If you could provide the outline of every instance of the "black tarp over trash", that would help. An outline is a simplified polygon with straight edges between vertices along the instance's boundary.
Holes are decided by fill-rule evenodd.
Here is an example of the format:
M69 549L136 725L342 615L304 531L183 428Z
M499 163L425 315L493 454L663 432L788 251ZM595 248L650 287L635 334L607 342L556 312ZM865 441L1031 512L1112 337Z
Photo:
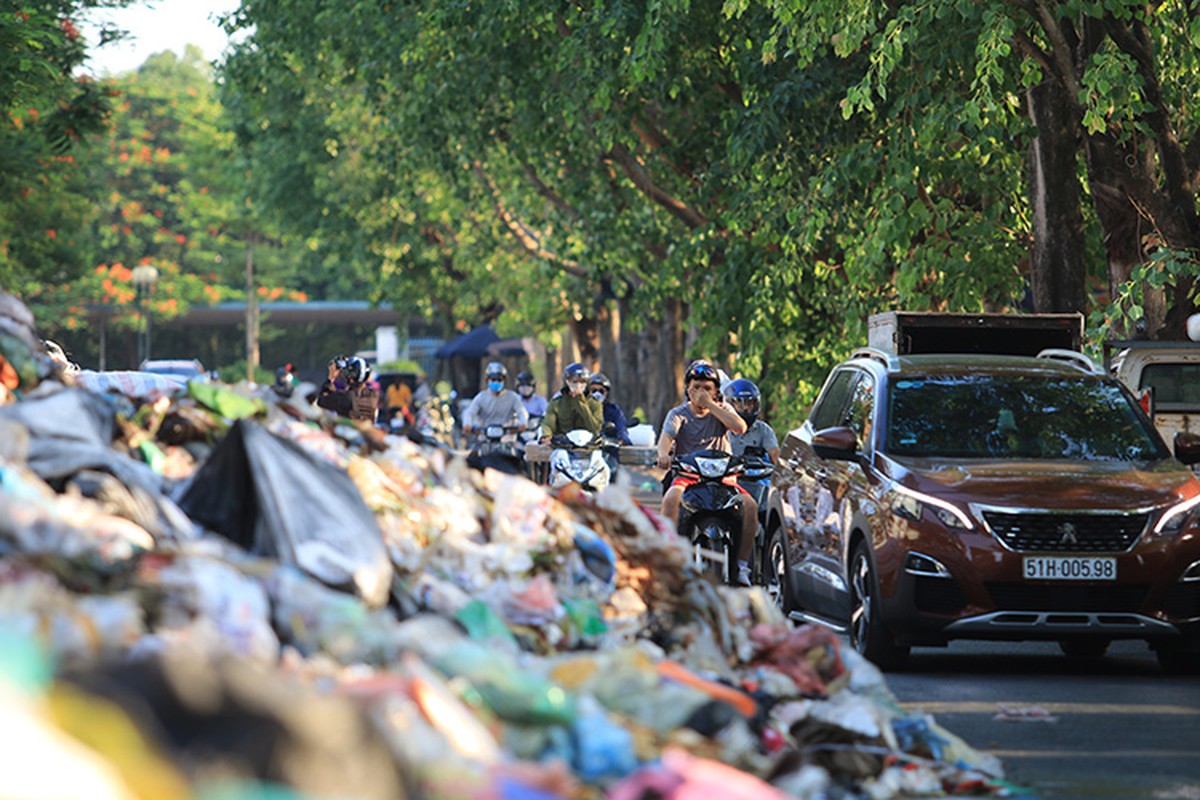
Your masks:
M327 584L351 589L373 608L387 603L393 570L376 520L346 472L314 455L296 443L273 434L255 422L239 420L181 493L179 505L193 520L226 537L253 553L294 565Z

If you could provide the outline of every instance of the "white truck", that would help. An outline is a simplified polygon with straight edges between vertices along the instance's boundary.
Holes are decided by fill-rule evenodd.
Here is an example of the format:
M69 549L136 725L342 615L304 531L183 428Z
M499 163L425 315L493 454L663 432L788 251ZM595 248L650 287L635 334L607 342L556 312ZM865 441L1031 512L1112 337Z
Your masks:
M1105 342L1105 361L1112 374L1120 380L1135 394L1168 445L1172 444L1177 433L1200 434L1200 342L1132 340Z

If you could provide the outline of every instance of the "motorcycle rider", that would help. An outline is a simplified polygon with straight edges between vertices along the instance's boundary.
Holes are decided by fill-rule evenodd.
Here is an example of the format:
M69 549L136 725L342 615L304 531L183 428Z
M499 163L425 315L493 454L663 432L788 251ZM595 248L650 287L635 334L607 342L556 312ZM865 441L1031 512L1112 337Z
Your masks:
M549 402L542 426L544 439L576 429L585 429L592 433L600 432L604 422L604 411L600 401L588 395L586 391L590 375L588 370L582 363L574 362L565 367L562 374L563 386L559 393Z
M487 365L485 373L487 388L476 395L463 413L462 426L463 433L469 435L494 425L509 427L514 425L521 431L528 425L528 414L519 396L514 392L506 388L507 370L500 362L493 361Z
M526 370L519 373L516 380L516 390L529 415L544 417L547 411L548 401L544 396L536 393L536 380L532 372Z
M686 401L669 411L664 420L657 446L657 463L660 469L669 469L673 455L680 456L701 450L712 449L732 454L730 434L745 434L747 427L745 420L720 398L721 378L716 368L708 361L694 361L684 373ZM750 586L749 557L752 549L757 522L757 503L731 477L725 481L739 490L742 522L738 553L738 584ZM684 474L674 477L662 500L661 515L677 525L683 490L696 480Z
M761 406L761 394L758 386L748 379L740 378L732 381L725 387L724 394L729 404L747 424L747 431L743 434L730 434L730 440L733 456L742 457L747 448L758 448L766 452L772 464L779 464L779 447L777 435L773 428L763 420L758 418Z
M621 407L610 399L612 383L603 373L597 372L588 379L587 390L588 394L602 404L603 414L603 425L607 433L624 445L632 445L628 434L626 417Z
M374 423L377 415L379 394L369 383L370 367L363 358L338 356L331 360L327 366L328 374L320 390L316 404L349 419Z

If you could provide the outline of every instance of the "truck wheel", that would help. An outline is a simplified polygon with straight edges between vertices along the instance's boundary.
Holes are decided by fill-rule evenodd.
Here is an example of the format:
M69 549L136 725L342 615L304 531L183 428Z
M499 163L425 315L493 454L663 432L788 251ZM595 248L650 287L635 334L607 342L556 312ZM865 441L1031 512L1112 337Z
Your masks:
M898 669L907 662L909 647L897 644L893 635L880 618L878 585L865 543L860 542L854 550L850 575L852 608L850 622L850 641L855 650L883 670Z

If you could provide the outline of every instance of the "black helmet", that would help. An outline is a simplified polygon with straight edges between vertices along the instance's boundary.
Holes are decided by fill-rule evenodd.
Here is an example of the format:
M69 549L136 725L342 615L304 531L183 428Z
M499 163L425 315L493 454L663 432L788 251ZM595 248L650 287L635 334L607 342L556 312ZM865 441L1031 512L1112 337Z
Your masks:
M751 381L743 378L739 378L729 383L724 392L734 410L745 420L748 425L753 424L757 418L760 408L760 389Z
M581 362L573 362L565 367L562 373L564 383L579 382L586 382L590 376L589 370Z
M606 391L611 392L612 385L611 382L603 373L597 372L592 375L588 381L588 388L598 385Z
M346 380L351 383L360 383L369 380L371 371L369 366L363 358L359 357L351 357L346 360L342 372Z
M516 382L518 386L525 385L533 386L536 382L534 375L530 371L526 370L521 372L517 375Z
M501 362L493 361L488 363L485 374L487 379L497 378L503 380L507 378L507 368Z
M696 360L689 365L684 375L685 386L696 380L709 380L719 387L721 384L720 376L717 370L710 362L703 360Z

